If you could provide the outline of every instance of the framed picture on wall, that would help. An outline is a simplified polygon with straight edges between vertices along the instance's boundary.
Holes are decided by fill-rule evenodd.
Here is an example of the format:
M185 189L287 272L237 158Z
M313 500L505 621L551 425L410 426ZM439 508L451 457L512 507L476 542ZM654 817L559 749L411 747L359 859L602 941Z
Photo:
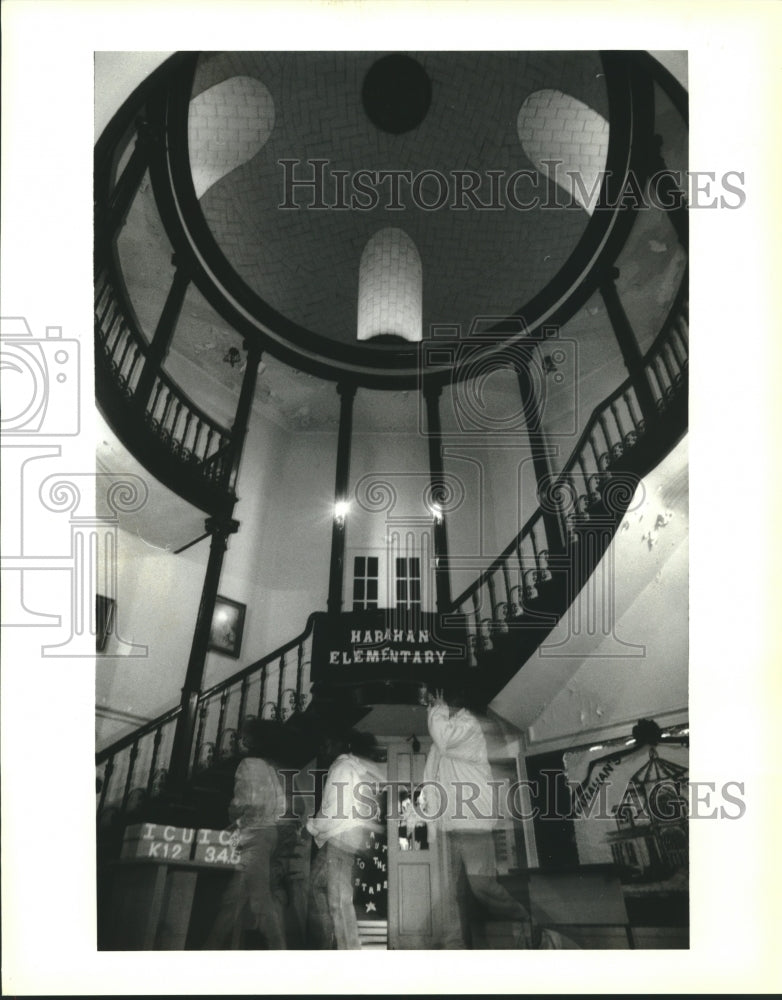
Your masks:
M208 649L237 659L240 654L246 610L246 605L223 597L217 596L211 626Z

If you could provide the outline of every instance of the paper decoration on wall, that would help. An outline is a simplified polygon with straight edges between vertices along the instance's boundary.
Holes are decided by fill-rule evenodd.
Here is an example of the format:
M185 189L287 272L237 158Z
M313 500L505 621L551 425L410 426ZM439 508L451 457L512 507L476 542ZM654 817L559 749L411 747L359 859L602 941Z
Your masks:
M372 831L367 833L362 850L356 854L354 861L354 905L366 914L373 913L377 919L387 918L387 908L388 886L387 881L379 878L379 873L386 871L387 867L384 859L387 849L384 833Z
M686 891L688 880L688 788L688 728L663 734L652 720L640 720L632 738L611 744L565 754L563 760L566 776L572 788L576 843L581 864L615 863L625 884L644 885L648 890Z

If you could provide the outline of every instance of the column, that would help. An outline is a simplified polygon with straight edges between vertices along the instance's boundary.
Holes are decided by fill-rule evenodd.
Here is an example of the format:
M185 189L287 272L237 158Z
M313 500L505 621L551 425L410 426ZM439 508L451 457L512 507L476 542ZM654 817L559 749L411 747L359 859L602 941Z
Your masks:
M138 406L144 411L149 400L156 376L167 356L191 277L179 265L176 255L172 255L172 264L176 267L173 280L152 339L149 345L143 367L134 396Z
M678 240L684 249L688 250L689 227L688 212L685 193L677 184L675 172L668 170L661 152L663 138L659 135L653 136L649 158L650 162L650 176L654 181L656 196L660 204L665 206L665 210L677 235Z
M612 268L608 276L600 285L600 291L627 370L633 381L633 386L637 395L643 418L648 426L656 417L657 411L643 357L636 336L622 305L615 284L620 272L617 268Z
M342 609L346 528L346 521L348 513L348 494L352 429L352 411L356 388L354 384L338 384L337 391L340 396L340 410L335 485L335 502L333 514L331 551L327 607L329 614L338 614Z
M232 451L232 466L229 478L230 488L235 488L240 463L249 423L252 401L254 395L259 365L262 357L262 351L258 345L245 341L243 345L248 355L231 435Z
M551 489L555 476L551 462L550 450L545 432L542 426L541 403L530 370L531 359L527 351L522 351L516 370L530 450L543 514L548 552L552 555L565 552L564 516L560 508L558 491Z
M181 713L177 720L167 789L175 795L183 793L188 777L190 756L196 724L198 701L202 685L204 669L212 621L224 556L229 535L238 531L239 524L227 512L208 519L205 523L206 530L212 536L209 555L181 699Z
M149 153L152 137L149 125L146 121L138 120L136 124L137 135L133 151L110 196L110 202L104 235L110 239L114 238L122 227L139 188L142 179L149 165Z
M442 436L439 409L440 385L429 385L424 387L427 415L427 433L429 452L431 494L433 503L446 494L442 453ZM448 563L448 550L447 531L444 506L441 502L439 512L433 512L433 528L436 600L437 611L442 614L450 610L451 600L450 578Z

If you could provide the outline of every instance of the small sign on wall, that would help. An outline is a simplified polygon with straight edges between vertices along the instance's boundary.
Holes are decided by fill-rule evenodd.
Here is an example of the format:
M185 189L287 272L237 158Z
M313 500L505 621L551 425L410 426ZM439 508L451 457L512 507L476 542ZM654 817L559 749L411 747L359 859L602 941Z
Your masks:
M169 825L150 823L144 823L127 827L124 834L121 855L121 859L149 859L175 861L190 861L196 832L193 828L182 828Z
M240 862L240 855L237 849L237 839L235 831L224 830L199 829L197 833L193 860L215 865L217 867L225 867L236 868Z
M468 638L465 628L459 622L444 624L442 616L431 613L402 614L393 610L371 610L336 615L316 614L314 623L312 663L312 679L332 681L375 680L425 680L467 665Z

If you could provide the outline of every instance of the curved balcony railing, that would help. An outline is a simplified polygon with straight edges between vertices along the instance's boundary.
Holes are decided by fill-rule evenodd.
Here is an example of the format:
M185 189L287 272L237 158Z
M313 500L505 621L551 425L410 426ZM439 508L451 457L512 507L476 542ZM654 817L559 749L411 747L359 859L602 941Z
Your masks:
M136 419L141 414L144 425L171 456L190 469L206 483L224 491L233 491L231 446L232 440L231 432L197 406L165 372L158 368L150 370L149 345L122 305L106 267L96 276L95 314L96 345L100 348L100 359L109 370L120 395L133 410L131 416ZM148 386L143 386L142 375L147 370Z

